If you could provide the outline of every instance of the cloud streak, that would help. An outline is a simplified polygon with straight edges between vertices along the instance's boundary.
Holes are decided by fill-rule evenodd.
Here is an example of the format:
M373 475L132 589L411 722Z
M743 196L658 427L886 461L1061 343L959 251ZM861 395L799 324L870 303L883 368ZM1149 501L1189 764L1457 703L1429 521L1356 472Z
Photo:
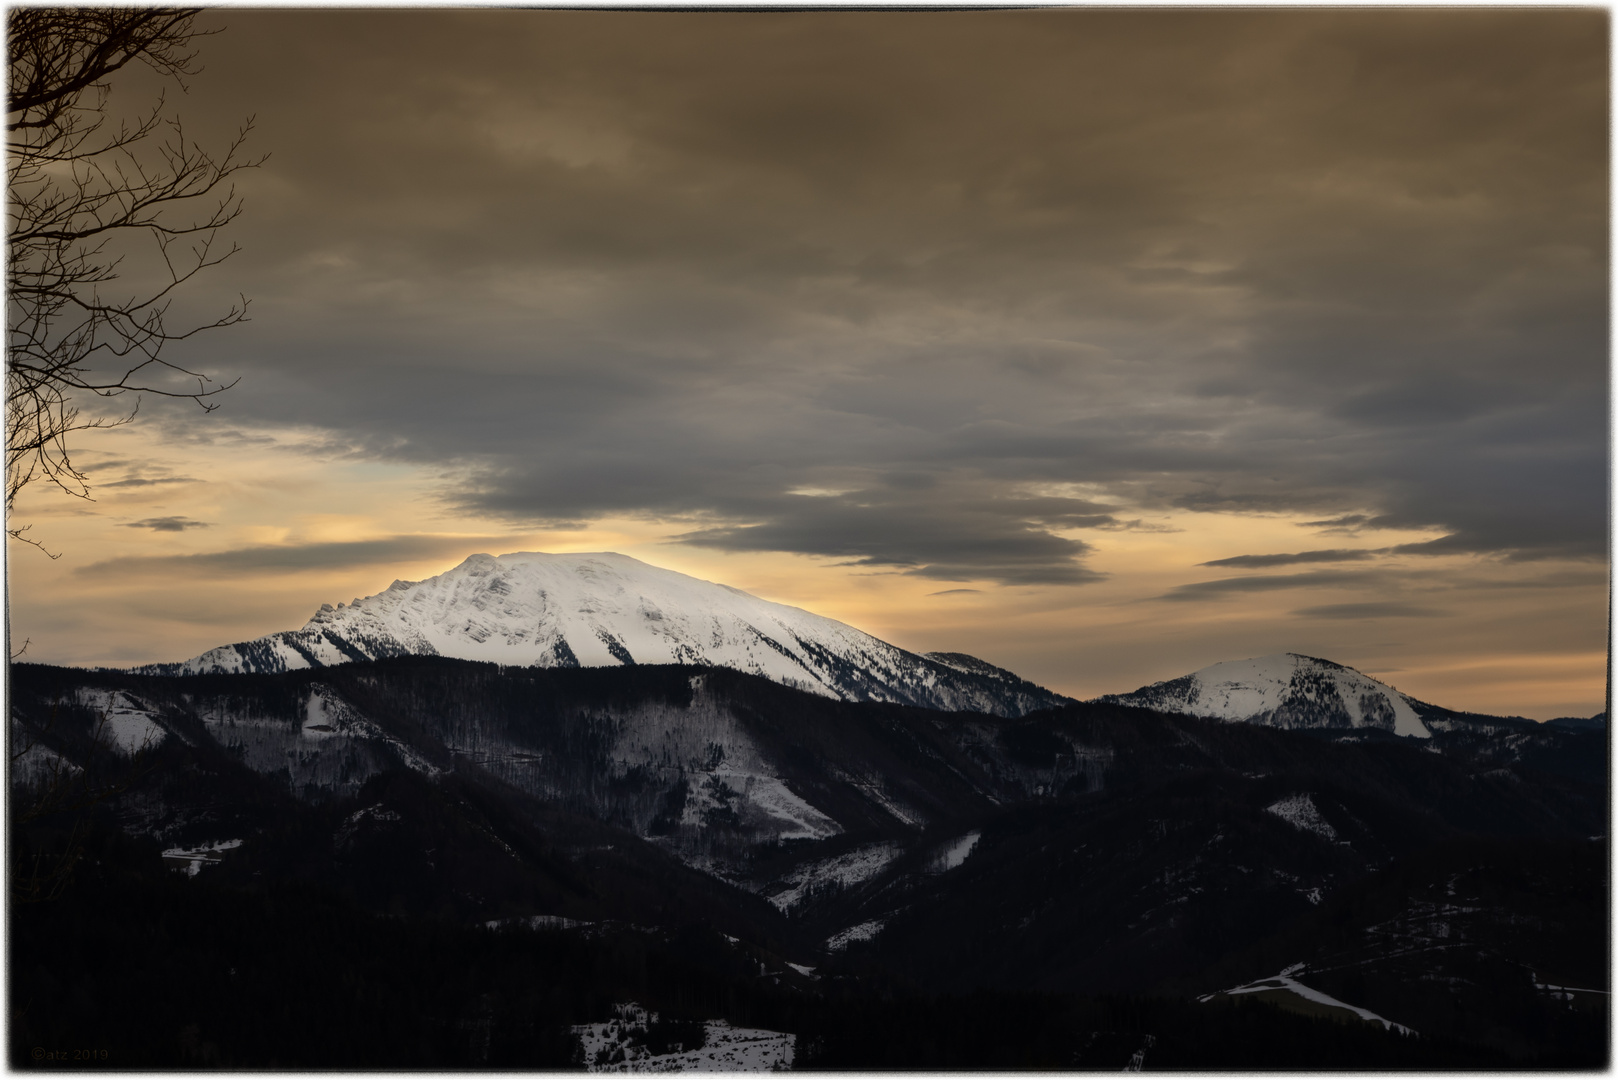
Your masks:
M161 532L182 532L190 529L209 528L211 523L193 520L183 516L166 516L127 523L124 527L133 528L141 528Z
M1402 618L1433 618L1443 616L1450 613L1440 609L1391 601L1321 605L1294 610L1291 614L1298 617L1334 620L1352 620Z
M1357 549L1323 549L1289 554L1249 555L1238 556L1208 561L1197 565L1212 567L1257 568L1314 563L1361 561L1370 560L1386 549L1375 550Z
M1186 602L1222 599L1233 596L1307 588L1336 587L1362 588L1386 585L1393 579L1388 573L1376 571L1314 571L1305 573L1227 578L1181 585L1155 598L1162 601Z
M153 556L126 556L90 563L73 571L79 577L107 581L119 579L135 582L147 577L182 575L189 577L228 578L249 575L282 575L438 558L485 549L502 549L513 541L510 537L473 537L414 535L402 535L368 540L256 546L196 554Z
M929 500L891 489L879 492L864 491L829 497L797 496L793 504L775 508L765 524L711 527L678 534L673 541L725 551L783 551L846 560L846 565L886 569L911 576L944 581L992 580L1003 585L1081 585L1103 577L1080 562L1092 549L1085 541L1055 534L1050 527L1074 528L1112 520L1081 500L1038 498L1008 499Z

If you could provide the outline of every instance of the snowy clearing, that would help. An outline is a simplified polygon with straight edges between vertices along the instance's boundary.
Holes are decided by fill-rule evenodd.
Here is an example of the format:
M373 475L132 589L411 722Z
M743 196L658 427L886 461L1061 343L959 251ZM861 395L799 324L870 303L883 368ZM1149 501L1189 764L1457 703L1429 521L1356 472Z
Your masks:
M484 925L490 929L499 929L505 927L523 927L529 929L571 929L594 926L594 921L579 920L553 915L534 915L530 916L488 920Z
M1297 981L1292 976L1302 970L1304 965L1298 964L1290 966L1275 977L1218 992L1223 995L1232 996L1270 991L1288 992L1304 1000L1325 1006L1349 1011L1367 1022L1381 1023L1385 1029L1398 1031L1403 1034L1412 1035L1417 1034L1414 1030L1385 1018L1366 1009L1343 1002ZM1218 995L1208 994L1198 1000L1206 1001Z
M799 866L779 880L786 886L784 890L766 897L772 905L784 912L801 902L809 893L822 888L846 888L875 877L900 854L899 845L890 843L881 843L859 848L845 854Z
M615 1019L606 1022L573 1026L572 1030L582 1045L586 1070L591 1073L734 1072L786 1071L791 1067L795 1053L796 1035L760 1029L733 1027L725 1020L704 1021L704 1039L701 1048L654 1054L644 1045L647 1027L658 1022L658 1015L632 1003L614 1006Z
M196 877L204 866L216 865L222 861L222 853L239 847L244 842L240 839L219 841L190 848L172 848L161 852L161 858L175 864L172 868L183 872L189 877Z
M1308 793L1299 793L1288 796L1265 808L1266 812L1276 815L1297 829L1314 833L1329 841L1335 841L1337 837L1335 830L1322 816Z
M79 693L80 701L101 715L100 739L125 757L132 757L139 753L156 747L166 738L167 732L153 720L150 708L126 693L95 690L84 690Z
M838 932L827 939L824 946L829 952L837 952L843 950L851 943L870 940L880 932L886 922L883 918L861 923Z
M925 871L932 874L941 874L959 867L974 850L981 835L980 830L974 830L943 845L930 854Z

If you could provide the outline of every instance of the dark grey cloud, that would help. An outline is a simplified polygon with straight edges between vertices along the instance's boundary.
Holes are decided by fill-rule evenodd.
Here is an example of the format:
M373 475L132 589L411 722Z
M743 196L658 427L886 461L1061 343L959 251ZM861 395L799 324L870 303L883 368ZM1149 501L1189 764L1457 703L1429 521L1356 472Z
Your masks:
M1386 573L1374 571L1315 571L1304 573L1230 578L1180 585L1154 599L1172 601L1195 601L1219 599L1229 596L1307 588L1330 587L1386 587L1393 578Z
M1440 609L1396 602L1367 602L1321 605L1294 610L1291 614L1302 617L1335 620L1359 620L1363 619L1439 617L1450 613Z
M194 520L183 516L166 516L127 523L125 527L150 529L154 531L167 532L182 532L188 529L207 528L211 523Z
M1215 567L1258 568L1312 563L1333 562L1366 561L1375 557L1380 551L1365 549L1324 549L1288 554L1253 555L1238 556L1204 562L1197 565Z
M181 573L187 576L224 578L246 574L267 574L336 569L468 554L487 549L506 550L512 537L456 537L421 535L401 535L371 540L259 546L196 554L159 556L126 556L91 563L75 569L75 575L104 579L118 578L132 583L148 575Z
M104 482L97 481L94 486L108 488L145 487L170 484L193 483L200 482L197 478L181 476L177 477L128 477L116 481Z
M208 72L185 105L205 132L257 113L259 144L275 156L248 184L241 258L218 274L221 300L251 294L255 321L184 356L243 377L216 423L300 425L330 431L355 455L440 468L445 505L518 522L581 522L621 512L687 520L685 539L728 550L792 551L951 580L1078 585L1096 578L1071 530L1119 530L1153 509L1307 514L1316 528L1431 528L1446 537L1401 553L1602 559L1607 547L1607 15L1597 10L1073 10L1004 12L639 13L572 11L227 11L208 15L231 29L207 43ZM1103 506L1039 514L1017 498L1062 483L1109 494ZM802 500L789 493L818 485L867 495Z
M1367 515L1361 514L1350 514L1330 519L1302 522L1298 523L1299 527L1330 529L1348 529L1361 526L1376 527L1373 523L1374 519Z
M1502 590L1540 590L1557 589L1606 590L1610 580L1609 569L1592 567L1587 569L1571 568L1552 572L1529 575L1519 573L1509 578L1482 578L1469 575L1455 575L1451 580L1452 587L1473 590L1495 591Z
M943 581L992 580L1007 585L1075 585L1101 578L1078 561L1091 550L1087 543L1048 532L1042 525L1072 526L1096 518L1082 500L1039 498L1028 499L924 501L885 493L863 491L834 496L797 496L773 510L766 524L714 526L677 535L674 541L728 551L789 551L844 560L844 565L886 568L908 575Z
M938 591L927 594L930 596L935 596L982 593L982 590L970 588L957 588Z
M1513 531L1507 523L1501 523L1501 529L1492 533L1481 533L1477 530L1469 530L1428 541L1397 545L1388 549L1391 553L1436 556L1463 554L1500 555L1511 561L1527 561L1555 558L1605 560L1607 549L1590 544L1589 538L1574 535L1532 544L1502 545L1502 537L1510 537ZM1530 530L1517 529L1517 536Z

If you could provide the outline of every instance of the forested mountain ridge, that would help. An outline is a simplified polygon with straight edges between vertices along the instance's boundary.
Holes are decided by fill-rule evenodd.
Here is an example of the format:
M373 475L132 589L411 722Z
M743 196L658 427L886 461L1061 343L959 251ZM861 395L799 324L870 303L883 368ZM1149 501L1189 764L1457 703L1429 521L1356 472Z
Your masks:
M557 669L503 667L439 657L400 658L273 674L167 677L14 665L11 697L19 800L71 765L108 782L98 821L149 844L198 883L256 891L273 881L333 892L365 911L558 934L707 926L759 953L769 984L797 994L897 981L912 993L1210 993L1267 974L1265 944L1282 928L1301 934L1344 890L1455 844L1577 844L1605 829L1605 784L1587 776L1606 734L1546 726L1491 742L1472 731L1415 740L1372 729L1293 731L1083 702L1013 718L831 699L723 668L683 666ZM1512 938L1505 954L1530 956L1537 947ZM1533 914L1538 900L1517 900L1505 909Z

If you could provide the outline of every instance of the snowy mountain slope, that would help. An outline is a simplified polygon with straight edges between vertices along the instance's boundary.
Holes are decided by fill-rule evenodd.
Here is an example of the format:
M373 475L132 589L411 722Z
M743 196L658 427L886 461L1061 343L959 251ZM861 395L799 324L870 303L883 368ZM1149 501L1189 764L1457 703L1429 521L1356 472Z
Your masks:
M917 656L835 620L612 553L578 554L515 553L499 556L476 554L446 573L418 582L396 581L387 591L334 608L325 604L303 628L214 649L185 662L139 667L138 673L172 675L284 671L405 655L438 655L517 666L590 667L636 664L689 664L730 667L828 697L1017 716L1069 700L960 653Z
M1430 738L1432 734L1405 695L1350 668L1322 659L1286 653L1271 656L1217 663L1186 676L1146 686L1130 694L1106 695L1096 701L1283 728L1375 728L1401 736Z

